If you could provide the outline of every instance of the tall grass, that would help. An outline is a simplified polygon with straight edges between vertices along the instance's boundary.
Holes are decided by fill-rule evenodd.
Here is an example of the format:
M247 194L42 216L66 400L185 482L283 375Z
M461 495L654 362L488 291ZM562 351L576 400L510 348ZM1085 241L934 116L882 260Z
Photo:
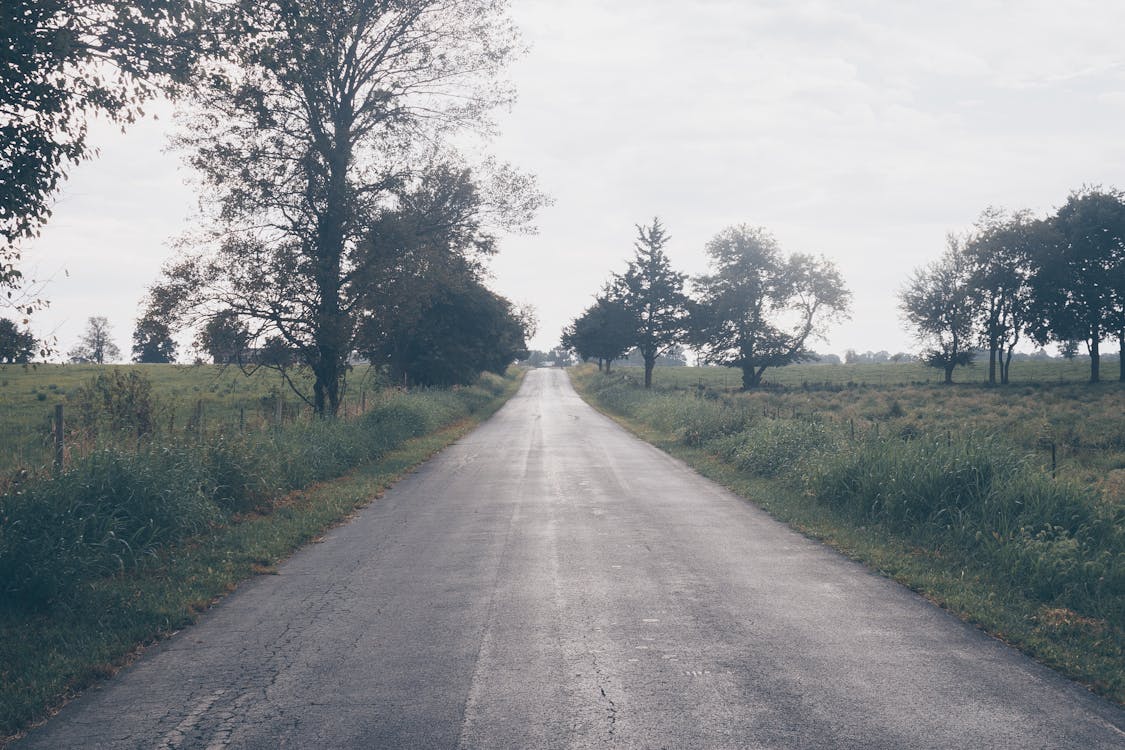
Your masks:
M228 523L239 514L266 509L271 498L339 475L364 462L375 460L402 443L473 414L493 402L505 389L505 380L487 374L475 386L448 391L385 392L370 411L353 420L316 420L266 432L125 448L111 443L75 460L56 477L37 477L9 487L0 498L0 606L41 606L61 603L74 588L92 579L133 568L168 545Z

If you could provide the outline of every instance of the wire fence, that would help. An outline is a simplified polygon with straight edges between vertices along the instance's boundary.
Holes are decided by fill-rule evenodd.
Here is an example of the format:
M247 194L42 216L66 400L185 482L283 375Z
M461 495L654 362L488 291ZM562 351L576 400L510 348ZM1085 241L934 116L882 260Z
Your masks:
M143 428L114 429L102 419L93 420L66 402L45 406L40 414L8 412L0 415L0 489L6 484L5 478L64 468L73 459L104 447L139 451L146 446L187 441L204 441L278 429L318 418L313 408L304 402L274 395L233 401L214 401L201 398L165 408L155 413ZM374 406L377 399L362 391L341 401L338 418L357 419Z

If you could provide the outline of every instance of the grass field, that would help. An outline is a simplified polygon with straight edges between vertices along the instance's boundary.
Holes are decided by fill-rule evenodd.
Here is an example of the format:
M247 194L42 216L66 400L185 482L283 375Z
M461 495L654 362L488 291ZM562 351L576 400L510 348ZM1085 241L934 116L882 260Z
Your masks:
M1041 379L992 388L979 384L946 385L912 382L908 365L883 365L880 384L861 383L846 364L836 373L844 382L775 387L747 394L732 390L738 374L715 369L658 368L652 391L641 388L639 371L622 368L605 377L589 366L572 371L572 378L583 395L641 435L806 533L826 541L1115 700L1125 703L1125 384L1071 382L1046 368ZM1051 471L1051 445L1058 465Z
M1120 500L1125 492L1125 383L1112 380L1090 387L1086 363L1055 360L1014 363L1011 385L987 387L980 380L980 368L961 371L960 382L948 387L940 382L941 372L915 363L836 365L798 365L767 371L767 380L774 385L752 393L739 392L740 370L714 367L658 368L653 378L658 391L688 391L721 405L726 411L828 422L851 435L879 431L883 436L956 438L972 435L996 435L1020 448L1041 465L1050 469L1053 445L1058 475L1097 487ZM615 372L639 382L641 374L636 368L618 368Z
M182 432L194 425L198 412L202 414L203 429L209 433L262 429L275 424L279 414L288 422L311 413L309 407L299 400L275 371L260 368L249 377L236 368L211 365L119 365L115 366L42 364L29 367L14 365L0 365L0 475L23 468L34 470L52 461L51 433L56 403L67 408L64 418L71 427L78 426L70 413L80 389L99 373L112 371L140 373L151 382L154 400L158 407L156 425L159 433ZM362 405L369 406L381 383L365 365L351 372L343 410L348 414L355 414Z
M799 364L767 369L762 379L768 385L792 387L811 386L941 384L944 372L918 362L854 364ZM1063 359L1037 359L1013 362L1011 370L1011 384L1044 383L1086 383L1089 378L1089 361L1083 357L1070 361ZM711 387L737 388L741 382L741 371L733 368L719 367L668 367L657 369L656 376L667 384L684 385L700 382ZM987 381L987 360L955 371L954 380L960 384L979 384ZM1101 373L1104 380L1115 380L1118 373L1116 359L1102 358Z

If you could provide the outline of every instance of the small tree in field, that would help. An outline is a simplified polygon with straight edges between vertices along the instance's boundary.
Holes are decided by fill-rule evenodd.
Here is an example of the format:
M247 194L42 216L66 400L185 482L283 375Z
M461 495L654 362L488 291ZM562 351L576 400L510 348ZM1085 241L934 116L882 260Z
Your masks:
M133 336L133 361L140 363L174 363L177 346L167 325L159 319L150 316L146 316L138 320Z
M86 330L75 347L68 354L70 361L74 363L91 363L102 364L120 359L121 351L111 339L110 328L107 318L103 316L90 316L88 320Z
M692 338L706 362L742 368L742 390L759 387L764 370L813 358L813 353L805 346L810 337L822 337L827 324L847 315L850 296L836 267L826 259L800 254L784 257L773 237L763 229L741 225L726 229L710 241L706 248L715 272L695 279L701 297L692 309Z
M637 235L634 260L630 261L625 273L614 277L613 296L633 317L634 327L633 343L642 355L644 366L644 384L647 389L651 387L653 371L657 358L678 344L686 333L687 307L688 300L682 289L686 276L673 270L663 249L669 238L657 217L650 226L636 225Z
M972 344L978 307L971 283L972 266L961 241L953 234L947 236L947 250L939 260L915 272L906 286L899 294L901 313L919 341L930 346L921 354L925 364L944 370L944 383L952 383L954 368L971 364L973 357Z
M237 315L229 310L223 310L208 319L197 336L195 343L196 349L208 352L214 364L229 364L241 362L251 340L251 334L247 325L239 319Z

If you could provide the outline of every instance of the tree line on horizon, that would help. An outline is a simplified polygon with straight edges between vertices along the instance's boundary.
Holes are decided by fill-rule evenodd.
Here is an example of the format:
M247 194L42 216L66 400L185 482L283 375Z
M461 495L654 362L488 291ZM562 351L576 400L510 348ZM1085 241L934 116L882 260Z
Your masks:
M650 388L657 358L678 346L687 345L697 349L703 362L741 368L743 390L759 387L765 370L813 358L807 344L812 338L823 338L829 323L847 316L851 297L836 266L825 258L798 253L786 256L772 236L764 228L741 225L726 228L705 246L713 272L691 279L696 294L690 297L685 290L687 275L674 271L664 250L669 238L658 217L649 225L636 225L635 253L623 273L615 273L589 307L563 330L561 343L584 359L594 359L608 372L612 362L636 347L644 361L644 387Z
M945 371L945 382L953 382L953 369L972 362L977 347L989 353L988 383L1006 383L1016 347L1025 337L1039 345L1058 343L1064 354L1073 355L1083 343L1090 357L1090 382L1100 382L1101 342L1117 339L1119 379L1125 381L1125 193L1119 190L1087 187L1074 191L1054 214L1039 218L1026 210L985 209L970 233L948 235L944 254L914 273L899 294L900 312L920 341L928 345L922 355L928 364Z
M1090 357L1090 383L1100 382L1100 343L1115 337L1119 344L1120 379L1125 382L1125 194L1118 190L1088 187L1072 192L1063 206L1047 217L993 208L985 210L970 233L948 235L946 252L936 261L915 271L898 294L900 316L924 348L917 357L930 366L943 370L945 383L952 383L955 368L970 364L979 351L988 353L988 384L1008 384L1016 346L1025 339L1041 346L1056 342L1065 357L1073 358L1083 342ZM837 268L828 260L798 253L787 257L764 228L741 225L726 228L705 245L713 272L691 279L694 295L685 292L686 275L673 270L664 250L668 237L658 218L648 226L638 225L635 253L623 273L614 273L589 307L562 330L561 346L607 371L613 362L635 348L643 356L645 388L650 387L656 359L678 345L696 348L703 363L741 368L743 390L759 387L766 369L819 359L807 342L824 337L828 325L847 316L851 297Z
M1073 356L1083 343L1090 358L1090 383L1100 382L1101 342L1116 339L1119 345L1119 379L1125 382L1125 193L1113 188L1086 187L1072 192L1058 211L1040 218L1025 210L985 209L972 230L962 235L950 234L942 257L915 271L899 295L901 314L919 340L928 346L921 355L927 363L944 371L946 383L951 382L955 368L971 363L978 347L988 352L988 384L1007 384L1015 347L1026 337L1040 346L1057 342L1065 355Z

